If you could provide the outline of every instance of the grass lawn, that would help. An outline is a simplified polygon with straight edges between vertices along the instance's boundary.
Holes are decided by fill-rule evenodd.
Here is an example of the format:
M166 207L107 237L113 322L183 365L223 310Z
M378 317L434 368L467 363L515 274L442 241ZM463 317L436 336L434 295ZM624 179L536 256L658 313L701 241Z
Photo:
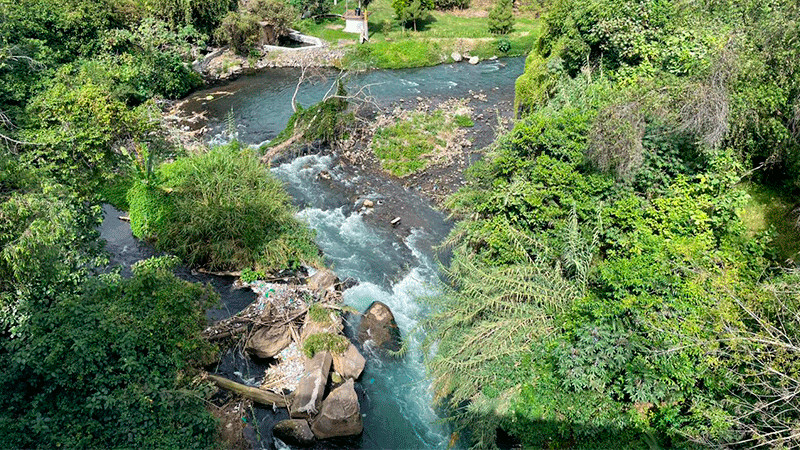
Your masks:
M800 260L800 231L796 226L796 216L792 213L793 203L782 197L780 193L763 186L750 183L743 186L751 198L740 215L750 234L754 237L765 232L771 232L773 240L772 246L781 261L790 260L796 262Z
M406 29L396 22L391 0L374 0L369 7L369 21L370 42L357 46L358 35L343 32L344 21L336 18L326 19L318 23L308 19L297 24L299 31L321 38L334 44L344 41L351 47L342 63L344 67L360 68L397 68L427 66L449 61L451 52L468 53L483 58L494 56L520 56L528 53L540 31L541 21L529 13L517 15L513 31L504 37L489 33L487 12L478 8L461 11L431 11L428 18L417 23L417 32ZM500 39L507 39L511 44L511 50L504 54L497 49ZM345 3L341 2L333 10L334 15L344 13ZM354 8L355 2L350 2L350 9Z

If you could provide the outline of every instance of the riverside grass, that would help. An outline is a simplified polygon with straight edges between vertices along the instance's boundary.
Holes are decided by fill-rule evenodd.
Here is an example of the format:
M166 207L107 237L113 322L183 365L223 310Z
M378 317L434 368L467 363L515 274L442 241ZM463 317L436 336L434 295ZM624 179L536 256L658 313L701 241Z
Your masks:
M184 157L158 167L151 179L138 180L128 192L132 232L138 237L153 241L158 249L176 254L191 266L200 266L215 270L229 270L249 268L265 272L285 268L295 268L302 264L316 265L319 261L318 250L313 241L313 233L294 219L289 197L281 183L269 174L250 149L243 148L235 142L226 146L217 147L199 155Z

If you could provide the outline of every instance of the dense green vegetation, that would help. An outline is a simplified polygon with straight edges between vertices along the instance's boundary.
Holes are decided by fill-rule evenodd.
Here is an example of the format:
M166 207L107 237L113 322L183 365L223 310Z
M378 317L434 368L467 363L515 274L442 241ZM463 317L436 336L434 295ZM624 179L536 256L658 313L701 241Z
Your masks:
M800 417L798 385L798 243L784 214L783 230L764 225L770 211L787 201L765 199L752 184L767 183L795 199L799 185L797 124L800 120L800 25L797 4L791 1L686 3L595 0L557 0L549 3L545 29L517 84L518 123L470 173L471 183L448 201L460 220L448 243L454 254L448 272L452 288L433 302L437 312L429 320L430 365L438 395L452 406L455 418L478 446L495 446L495 428L502 428L529 446L539 448L688 448L708 446L787 447L799 445L795 431Z
M279 270L285 268L298 268L301 263L315 263L318 257L312 234L294 218L289 198L282 184L268 173L251 150L235 144L214 148L203 154L185 157L159 166L150 177L139 180L128 192L132 232L138 237L153 240L157 248L176 254L189 264L219 270L250 268L261 271Z
M213 442L216 423L204 407L204 394L198 385L192 385L190 364L207 364L213 351L198 334L205 322L204 309L215 295L205 288L176 279L170 270L177 261L167 258L146 260L135 266L133 278L123 280L116 274L95 275L95 269L105 264L94 227L99 223L99 210L67 186L50 180L40 169L31 169L7 154L0 159L0 350L4 370L0 379L0 446L7 448L54 447L206 447Z
M234 145L191 156L170 140L162 122L161 100L180 98L203 83L189 65L211 41L223 18L236 4L225 0L101 0L25 0L0 2L0 364L0 448L206 448L215 446L217 422L207 410L208 389L198 376L198 369L216 361L216 351L199 334L205 323L205 311L217 298L210 288L182 281L172 275L179 258L161 257L136 263L131 278L124 278L109 264L96 230L101 220L100 201L109 201L127 210L129 197L136 230L188 263L218 267L287 268L318 257L309 232L292 218L287 195L251 152ZM252 15L273 10L271 2L251 2Z

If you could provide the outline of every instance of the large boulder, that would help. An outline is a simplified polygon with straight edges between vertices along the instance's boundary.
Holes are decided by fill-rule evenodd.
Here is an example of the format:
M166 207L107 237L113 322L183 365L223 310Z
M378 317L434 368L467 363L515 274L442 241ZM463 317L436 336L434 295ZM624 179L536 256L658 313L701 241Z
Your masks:
M451 59L452 58L454 62L461 62L463 58L462 58L461 54L457 52L453 52L451 55Z
M401 347L401 339L400 332L394 317L388 306L381 302L375 301L370 306L365 313L359 326L359 340L363 343L370 341L376 347L394 351L399 351Z
M351 343L344 354L335 354L332 356L333 360L333 370L344 378L358 379L363 371L365 366L365 359L354 345Z
M334 437L353 436L362 433L363 425L358 398L354 389L354 381L350 378L341 386L333 390L323 403L320 413L312 423L311 429L316 439L326 439Z
M291 331L289 325L284 326L264 327L260 328L253 333L247 341L245 347L245 351L251 355L260 358L272 358L288 346L292 341Z
M469 64L475 65L479 63L480 59L478 56L473 56L468 60Z
M308 423L305 419L289 419L278 422L273 428L273 435L288 444L302 446L310 446L315 442L315 438Z
M338 277L329 269L320 269L307 279L307 282L312 291L323 298L328 294L333 294L339 281Z
M289 411L292 418L307 418L317 414L321 405L325 392L332 360L331 354L327 351L318 353L311 359L305 361L305 373L300 380L297 388L295 391Z

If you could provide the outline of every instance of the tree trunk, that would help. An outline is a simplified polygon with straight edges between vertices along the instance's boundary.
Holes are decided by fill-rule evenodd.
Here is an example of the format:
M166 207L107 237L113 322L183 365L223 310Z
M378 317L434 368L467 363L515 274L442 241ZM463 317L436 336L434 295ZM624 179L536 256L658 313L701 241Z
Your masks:
M275 405L282 407L287 407L292 395L284 396L256 388L247 386L219 376L209 374L208 378L214 382L219 387L236 393L257 403L269 406Z

